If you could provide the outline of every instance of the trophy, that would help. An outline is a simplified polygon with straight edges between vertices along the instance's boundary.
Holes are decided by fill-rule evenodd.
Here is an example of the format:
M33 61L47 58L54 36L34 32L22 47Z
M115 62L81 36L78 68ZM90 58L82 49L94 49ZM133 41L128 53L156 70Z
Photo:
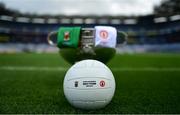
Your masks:
M92 59L100 61L106 64L108 62L113 58L116 52L116 47L121 45L125 45L127 41L127 35L125 32L121 31L117 31L116 28L108 26L97 26L93 28L69 27L60 27L58 31L54 31L49 33L47 39L49 44L55 46L56 46L60 49L59 52L62 57L68 62L72 64L79 61L87 59Z

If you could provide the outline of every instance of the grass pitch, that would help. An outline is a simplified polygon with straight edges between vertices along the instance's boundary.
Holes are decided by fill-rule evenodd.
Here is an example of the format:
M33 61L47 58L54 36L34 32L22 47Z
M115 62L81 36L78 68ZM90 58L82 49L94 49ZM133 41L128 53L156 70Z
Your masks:
M180 54L147 54L125 55L117 55L108 65L112 70L116 80L116 91L114 97L112 101L109 105L102 109L98 110L89 110L91 111L77 109L72 107L66 100L63 93L63 81L66 71L70 66L69 64L62 60L58 54L0 54L0 113L33 113L38 114L44 113L48 114L57 113L161 113L171 114L174 113L180 113Z

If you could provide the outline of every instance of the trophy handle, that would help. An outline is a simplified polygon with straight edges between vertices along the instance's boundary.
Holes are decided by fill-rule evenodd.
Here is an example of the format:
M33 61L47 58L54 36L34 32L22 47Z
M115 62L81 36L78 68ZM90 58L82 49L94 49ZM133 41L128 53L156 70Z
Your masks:
M47 39L48 43L52 46L57 46L57 44L56 44L52 41L52 37L55 36L57 36L58 32L57 31L53 31L49 33L47 37Z
M120 44L118 44L123 46L127 44L128 36L126 33L122 31L118 31L117 34L118 32L117 39L119 39L123 38L123 42Z

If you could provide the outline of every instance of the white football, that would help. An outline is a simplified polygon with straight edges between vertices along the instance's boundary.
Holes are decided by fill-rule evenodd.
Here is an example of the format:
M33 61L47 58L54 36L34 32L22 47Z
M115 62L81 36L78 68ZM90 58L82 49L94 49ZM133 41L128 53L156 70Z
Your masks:
M106 65L101 62L94 60L83 60L73 65L67 72L64 79L64 92L65 96L70 104L75 107L83 109L97 109L105 107L112 99L113 96L115 91L115 82L114 77L111 71Z

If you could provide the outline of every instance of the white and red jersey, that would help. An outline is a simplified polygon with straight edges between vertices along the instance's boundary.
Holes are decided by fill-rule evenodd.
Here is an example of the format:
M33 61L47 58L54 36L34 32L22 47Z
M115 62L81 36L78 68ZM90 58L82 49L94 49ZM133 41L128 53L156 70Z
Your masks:
M117 43L117 32L116 28L107 26L96 26L95 29L96 30L95 37L95 46L108 47L115 48Z

